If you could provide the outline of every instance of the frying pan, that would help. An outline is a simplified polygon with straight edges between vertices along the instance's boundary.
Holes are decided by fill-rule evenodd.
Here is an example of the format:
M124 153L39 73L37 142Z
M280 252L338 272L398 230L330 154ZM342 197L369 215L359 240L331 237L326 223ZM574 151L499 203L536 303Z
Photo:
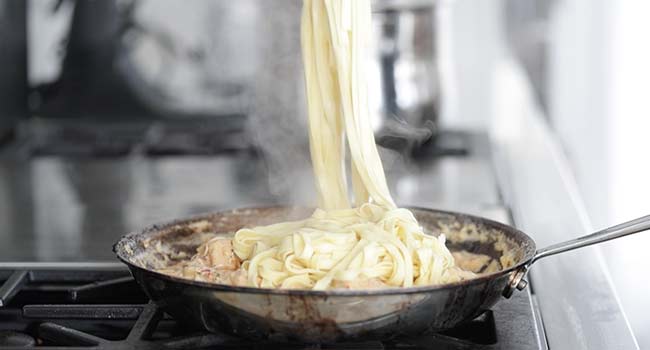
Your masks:
M425 231L434 234L445 233L450 251L465 251L490 256L490 266L498 268L496 272L484 272L476 278L450 284L403 288L356 290L329 290L325 291L266 289L215 284L174 277L154 271L170 264L169 256L191 256L206 237L205 232L232 233L241 228L306 217L309 213L298 208L284 207L242 209L203 215L154 226L122 237L113 248L119 259L129 267L135 279L151 299L168 313L185 324L214 332L225 332L243 337L277 340L296 340L308 342L324 342L363 338L384 338L400 335L413 335L443 330L473 319L502 299L510 297L514 290L526 288L525 275L533 263L548 256L650 229L650 216L639 218L577 239L536 250L534 241L524 233L512 227L484 218L458 213L418 208L410 208Z

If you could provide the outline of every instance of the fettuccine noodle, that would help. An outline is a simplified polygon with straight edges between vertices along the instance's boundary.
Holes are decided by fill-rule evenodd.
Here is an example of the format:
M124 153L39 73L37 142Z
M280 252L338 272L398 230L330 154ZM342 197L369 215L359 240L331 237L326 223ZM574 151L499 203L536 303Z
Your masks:
M445 246L445 237L426 235L411 212L396 206L390 194L370 123L366 74L366 64L369 51L371 24L370 0L304 0L302 19L302 45L308 103L310 148L320 207L309 219L238 230L232 241L233 251L242 262L241 268L245 273L247 285L265 288L294 288L322 290L332 288L406 287L450 282L469 277L467 273L455 267L453 256ZM350 206L346 173L346 141L350 152L352 185L356 206Z
M305 289L405 287L445 283L475 276L455 266L454 258L445 245L444 234L437 237L425 234L411 211L396 206L390 194L370 123L365 65L369 49L371 11L370 0L304 0L302 20L302 43L308 104L310 148L320 207L308 219L238 230L232 239L218 235L202 244L192 258L158 270L171 275L202 281L267 288L292 288ZM352 185L355 203L350 205L346 172L346 142L350 152ZM203 224L191 228L204 232Z

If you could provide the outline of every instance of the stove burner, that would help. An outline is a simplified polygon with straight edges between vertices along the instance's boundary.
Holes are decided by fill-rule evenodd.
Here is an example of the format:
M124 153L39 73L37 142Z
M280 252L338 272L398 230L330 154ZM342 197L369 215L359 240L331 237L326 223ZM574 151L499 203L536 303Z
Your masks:
M397 338L383 341L375 340L329 344L282 343L270 341L254 341L225 334L215 334L188 329L168 315L147 299L138 286L121 265L115 270L99 271L81 267L75 269L57 270L51 266L42 270L22 269L14 271L3 270L0 262L0 321L0 349L30 346L56 347L61 350L67 347L101 349L125 348L136 349L162 349L209 348L232 349L247 348L268 350L277 349L499 349L511 348L514 344L519 349L539 349L534 328L534 314L528 315L524 312L531 309L530 298L510 299L521 305L512 309L488 311L473 321L442 333L409 338ZM516 323L512 323L512 314L520 314Z
M36 340L31 336L27 334L19 332L13 331L0 331L0 347L10 347L8 346L17 347L31 347L36 345Z

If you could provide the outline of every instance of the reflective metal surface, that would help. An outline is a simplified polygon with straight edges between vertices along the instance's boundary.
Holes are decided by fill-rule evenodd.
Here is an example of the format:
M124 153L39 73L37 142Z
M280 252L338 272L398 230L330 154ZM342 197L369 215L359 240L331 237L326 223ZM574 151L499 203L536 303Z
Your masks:
M293 162L293 170L283 178L289 186L281 188L269 182L268 169L262 158L243 152L206 157L146 157L137 153L130 156L99 159L95 158L47 156L21 160L6 154L0 160L0 262L62 262L115 261L110 247L122 234L159 222L190 215L233 208L288 203L310 204L315 202L309 163ZM483 150L488 147L485 138L468 135L467 140L470 156L448 157L407 160L396 154L386 154L385 163L392 192L400 205L429 207L473 213L507 222L507 213L501 205L489 159Z
M137 156L114 159L82 159L51 157L36 158L27 162L6 160L0 163L0 241L0 261L112 261L111 246L115 239L127 231L169 218L238 206L271 203L277 199L268 192L262 163L241 155L211 158L199 157L146 158Z
M436 41L436 7L434 2L414 4L413 2L392 3L383 1L375 1L373 15L373 38L375 57L371 66L377 70L372 76L380 80L369 84L372 90L371 109L378 115L373 125L380 136L388 134L393 137L397 136L417 143L430 137L438 129L439 97L439 80Z
M242 209L207 215L153 226L143 231L127 235L116 244L114 249L119 258L128 265L137 281L151 299L176 318L210 331L231 333L244 337L283 339L296 339L309 342L333 341L358 338L382 338L403 335L414 335L451 328L474 318L491 307L499 300L511 277L511 273L532 259L535 247L533 242L524 234L503 224L467 215L423 209L412 209L420 224L429 232L439 232L441 225L452 227L474 226L481 236L480 240L465 239L459 231L446 233L452 250L464 250L488 255L498 261L502 255L512 255L515 265L465 281L436 286L366 290L335 290L321 291L249 288L214 284L173 277L158 273L155 269L167 266L169 260L161 257L156 246L162 246L171 251L187 250L193 232L189 225L194 222L207 222L213 231L226 233L265 222L272 222L291 216L296 208L273 207L258 209Z

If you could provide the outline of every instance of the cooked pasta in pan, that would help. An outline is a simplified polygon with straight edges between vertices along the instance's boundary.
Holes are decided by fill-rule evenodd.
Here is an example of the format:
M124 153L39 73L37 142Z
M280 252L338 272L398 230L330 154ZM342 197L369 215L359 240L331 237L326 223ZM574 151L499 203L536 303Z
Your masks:
M240 229L230 238L216 237L203 244L192 259L162 270L167 273L205 281L266 288L288 288L311 289L405 287L446 283L472 277L473 273L462 270L456 266L453 256L445 245L445 235L435 236L426 234L410 211L396 206L389 191L380 157L375 142L369 115L366 63L369 52L371 24L370 0L304 0L301 33L308 107L311 158L319 200L319 208L308 219ZM347 149L351 160L349 169L354 199L352 204L348 190L346 157Z

